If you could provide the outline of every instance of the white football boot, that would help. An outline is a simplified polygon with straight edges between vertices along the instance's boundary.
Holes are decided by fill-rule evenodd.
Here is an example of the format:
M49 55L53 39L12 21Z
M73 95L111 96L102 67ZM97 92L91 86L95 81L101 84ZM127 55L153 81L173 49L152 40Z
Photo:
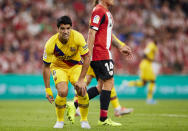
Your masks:
M64 122L61 122L57 121L53 128L63 128L64 124Z

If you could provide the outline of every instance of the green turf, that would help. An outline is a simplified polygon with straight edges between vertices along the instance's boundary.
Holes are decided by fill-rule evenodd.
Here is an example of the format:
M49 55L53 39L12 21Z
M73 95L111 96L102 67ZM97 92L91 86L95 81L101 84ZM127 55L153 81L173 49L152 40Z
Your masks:
M90 101L89 114L88 119L93 131L120 131L118 130L127 131L188 131L188 100L158 100L158 103L155 105L147 105L144 100L120 100L121 104L130 107L134 107L134 113L118 118L114 117L113 112L112 106L110 106L109 116L115 121L120 122L124 125L120 127L115 127L97 126L97 122L99 117L99 104L98 99L94 101ZM49 131L53 130L53 131L57 130L58 131L63 129L54 129L52 128L56 121L54 105L49 104L46 100L34 100L36 101L24 100L20 101L14 100L0 100L0 131ZM80 125L79 118L76 118L76 123L73 125L65 119L65 125L63 130L68 131L82 131Z

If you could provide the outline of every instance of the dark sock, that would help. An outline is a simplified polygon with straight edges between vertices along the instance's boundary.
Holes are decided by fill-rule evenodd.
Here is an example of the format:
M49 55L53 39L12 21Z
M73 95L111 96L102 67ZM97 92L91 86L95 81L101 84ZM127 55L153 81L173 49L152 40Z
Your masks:
M100 97L100 121L105 121L107 119L108 109L110 101L110 99L111 91L103 90L102 91Z
M74 101L74 105L77 110L78 107L78 101Z
M92 87L87 90L87 91L89 98L89 100L99 95L99 93L96 87Z

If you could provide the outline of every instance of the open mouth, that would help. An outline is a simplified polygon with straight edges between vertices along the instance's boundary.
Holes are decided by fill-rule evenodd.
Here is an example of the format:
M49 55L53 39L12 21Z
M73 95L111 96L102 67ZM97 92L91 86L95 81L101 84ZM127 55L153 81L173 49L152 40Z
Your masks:
M64 37L68 37L68 34L64 34Z

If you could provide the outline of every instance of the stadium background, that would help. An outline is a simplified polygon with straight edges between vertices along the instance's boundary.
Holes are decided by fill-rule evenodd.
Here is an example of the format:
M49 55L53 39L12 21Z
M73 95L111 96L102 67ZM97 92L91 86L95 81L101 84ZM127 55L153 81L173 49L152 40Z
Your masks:
M155 68L158 74L155 98L160 99L167 99L166 104L170 103L171 99L178 99L179 102L184 104L176 104L179 106L186 105L188 96L188 11L188 4L187 0L115 0L115 6L111 9L114 19L115 25L114 23L113 31L118 37L132 48L134 55L134 59L128 62L122 54L115 48L112 47L112 51L115 63L115 81L117 93L119 97L128 101L128 105L135 106L132 102L127 99L145 99L147 88L142 89L134 88L129 89L125 87L126 80L138 79L138 66L143 54L143 50L148 40L147 36L157 36L160 41L158 46L159 52L156 59ZM0 0L0 100L0 109L3 113L3 106L6 111L9 106L7 99L15 100L19 98L18 103L22 100L29 99L45 99L45 92L41 72L43 48L47 39L56 32L56 18L57 18L63 15L69 15L73 21L73 28L79 31L87 38L89 18L92 7L91 4L91 0ZM0 130L7 125L2 123L4 118L0 116ZM69 100L73 97L74 93L73 88L70 88L69 93ZM51 81L53 92L56 93L53 81ZM92 81L91 85L95 85L97 81ZM38 100L33 103L39 103L40 106L40 101ZM187 111L188 106L182 108ZM185 118L187 121L187 114ZM143 107L147 110L148 108Z
M17 90L17 97L28 92L24 90L26 84L32 86L32 83L38 83L38 88L43 86L43 82L41 77L42 57L44 45L48 38L57 31L56 24L56 18L57 18L63 15L70 15L73 21L73 28L81 32L85 37L87 39L88 26L90 14L92 7L92 0L31 0L33 1L25 0L1 0L0 3L0 49L0 65L1 81L0 85L1 93L0 97L3 98L6 96L6 92L14 93L11 89ZM168 83L163 82L162 86L170 92L170 88L166 88L169 82L174 80L168 80L169 76L176 74L177 80L176 84L175 84L170 87L174 88L174 93L181 87L184 94L188 93L188 86L186 85L187 81L184 81L182 86L182 82L177 82L184 74L185 80L188 70L188 3L184 0L119 0L115 0L115 6L111 9L115 22L113 31L119 38L132 48L134 55L134 59L130 61L126 60L124 56L115 48L112 47L112 51L115 63L115 71L117 75L139 75L138 66L143 54L144 48L148 41L148 36L157 36L159 39L159 52L156 59L155 70L161 75L168 75L164 77ZM116 81L116 85L120 86L124 79L122 77L121 80ZM31 77L24 77L24 74L30 74ZM39 93L43 94L45 92L38 89ZM8 79L7 84L5 81L6 77ZM10 74L15 74L12 78ZM16 78L16 83L12 83ZM15 76L17 74L23 74L21 75ZM22 78L22 82L18 80ZM160 81L156 82L160 85ZM19 82L23 83L20 86ZM139 94L135 94L136 97Z

